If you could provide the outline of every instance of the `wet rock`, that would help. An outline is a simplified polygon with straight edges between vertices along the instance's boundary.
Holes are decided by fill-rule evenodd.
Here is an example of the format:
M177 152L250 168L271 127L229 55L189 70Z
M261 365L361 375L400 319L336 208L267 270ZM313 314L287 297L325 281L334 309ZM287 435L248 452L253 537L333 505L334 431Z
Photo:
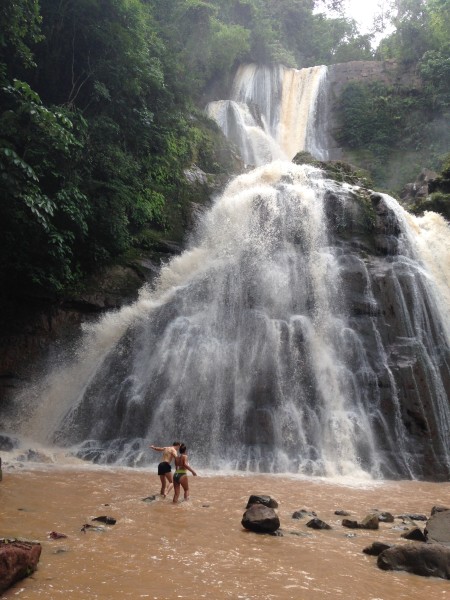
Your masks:
M342 526L353 529L355 529L359 528L359 525L357 521L348 519L343 519L342 522Z
M319 530L329 530L333 528L330 525L318 518L313 518L305 525L308 527Z
M435 542L446 545L450 545L450 511L446 511L436 512L429 518L425 527L424 532L427 541L431 542Z
M337 510L333 513L336 515L341 516L350 516L350 513L344 510Z
M156 501L157 497L156 495L152 495L142 499L142 501L149 503Z
M379 522L378 515L374 514L369 514L364 518L359 526L360 528L374 530L379 529Z
M280 520L274 509L259 503L251 505L244 513L241 523L244 528L257 533L273 533L280 528Z
M423 576L430 576L439 577L445 579L450 579L450 548L440 544L428 544L412 543L407 545L395 546L383 551L378 557L377 564L380 569L387 570L392 570L405 571Z
M86 523L81 527L80 531L84 533L89 530L90 531L103 532L107 530L103 527L99 526L94 526Z
M296 511L292 514L292 518L295 519L301 519L307 517L315 517L318 515L313 511L309 511L305 509L300 509L302 510Z
M379 528L379 524L378 515L374 514L369 514L360 523L354 520L344 519L342 521L342 525L345 527L355 529L367 529L374 530Z
M418 176L415 182L406 184L400 193L400 198L406 206L413 206L418 200L422 200L429 195L429 184L434 181L438 177L437 173L428 169L424 168Z
M436 505L438 506L434 506L431 511L431 516L439 512L443 512L449 510L450 510L450 508L442 506Z
M267 495L254 494L250 496L246 508L248 509L252 505L256 504L260 504L266 506L270 508L278 508L278 502L274 499Z
M1 433L0 438L0 451L3 451L8 452L14 449L19 447L19 443L18 439Z
M36 451L32 449L28 449L24 454L18 456L17 459L18 461L44 463L50 463L51 459L43 453Z
M108 525L112 525L116 524L116 519L112 517L106 516L100 516L98 517L92 518L92 521L96 521L104 523Z
M52 531L48 533L48 538L54 540L67 538L68 536L65 534L54 531Z
M410 513L412 514L402 514L397 517L405 520L416 521L427 521L428 519L429 518L425 515L421 514Z
M370 546L368 546L363 549L363 553L373 556L378 556L385 550L391 547L391 545L376 541L377 542L373 542Z
M400 536L403 538L409 540L426 542L426 538L424 534L418 527L415 527L407 531Z
M377 515L379 522L389 523L393 523L394 521L394 517L391 513L384 511L377 511L375 514Z
M0 593L7 589L16 582L30 575L36 570L42 549L40 543L13 539L2 538L0 541Z

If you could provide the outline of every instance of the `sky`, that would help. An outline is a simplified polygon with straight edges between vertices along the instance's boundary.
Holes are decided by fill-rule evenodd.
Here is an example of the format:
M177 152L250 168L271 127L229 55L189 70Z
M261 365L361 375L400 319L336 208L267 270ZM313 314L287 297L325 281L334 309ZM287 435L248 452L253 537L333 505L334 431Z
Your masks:
M362 33L366 33L372 26L374 14L377 12L379 0L346 0L346 11L347 15L352 17L357 21L360 26Z

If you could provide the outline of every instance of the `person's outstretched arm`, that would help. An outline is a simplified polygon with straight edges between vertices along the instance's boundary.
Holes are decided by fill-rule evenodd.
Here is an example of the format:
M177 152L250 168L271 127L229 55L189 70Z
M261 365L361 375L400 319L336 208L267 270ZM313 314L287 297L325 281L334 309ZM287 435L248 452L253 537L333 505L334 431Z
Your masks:
M152 445L148 446L153 450L161 452L165 450L164 449L163 447L159 447Z

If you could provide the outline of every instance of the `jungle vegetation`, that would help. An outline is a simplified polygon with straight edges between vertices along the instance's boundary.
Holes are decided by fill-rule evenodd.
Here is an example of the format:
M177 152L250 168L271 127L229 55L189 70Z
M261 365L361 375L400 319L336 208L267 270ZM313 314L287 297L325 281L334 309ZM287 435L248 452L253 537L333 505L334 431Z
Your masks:
M278 63L298 67L377 58L395 58L418 67L425 83L422 95L402 97L396 90L351 88L345 94L341 140L349 149L368 148L377 168L383 170L383 156L389 147L423 143L427 122L421 115L430 110L430 122L448 118L450 94L449 0L399 0L389 3L395 30L374 50L372 34L361 35L354 21L344 17L340 0L3 0L0 14L0 302L24 293L58 297L103 265L119 259L150 238L142 232L158 232L170 238L180 237L186 212L183 170L195 163L208 173L221 174L232 168L216 154L223 141L217 128L202 115L203 102L212 85L226 85L234 68L241 62ZM377 112L376 124L365 119L369 110ZM432 131L426 141L436 159Z

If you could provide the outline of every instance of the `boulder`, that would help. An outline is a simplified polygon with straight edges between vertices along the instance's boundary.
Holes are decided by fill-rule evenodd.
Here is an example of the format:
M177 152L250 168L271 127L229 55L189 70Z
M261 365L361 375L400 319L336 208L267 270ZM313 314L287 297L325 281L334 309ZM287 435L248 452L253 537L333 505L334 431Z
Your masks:
M0 594L16 582L30 575L36 570L42 549L40 544L36 542L31 542L22 540L1 538L0 541Z
M344 510L340 509L334 512L335 515L342 516L346 516L344 517L350 516L350 513Z
M450 511L445 511L435 512L428 520L424 530L424 534L428 542L435 542L446 545L450 545Z
M432 544L410 543L412 544L395 546L385 550L378 556L377 563L378 567L384 570L392 570L405 571L423 576L430 576L439 577L445 579L450 579L450 548L440 544Z
M345 519L342 520L342 525L349 528L356 529L367 529L374 530L379 528L379 524L378 515L374 514L369 514L363 519L361 523L359 523L355 520Z
M342 522L342 526L353 529L358 529L359 527L359 525L357 521L348 519L343 519Z
M394 517L391 513L384 511L378 511L376 512L379 522L392 523L394 522Z
M333 528L330 525L318 518L312 518L306 525L306 526L314 529L323 530L328 530Z
M426 538L424 534L418 527L415 527L411 529L402 534L401 535L402 538L409 540L426 542Z
M279 529L280 525L280 520L274 509L259 503L251 505L244 513L241 523L244 528L257 533L273 533Z
M436 505L438 506L434 506L431 511L431 516L438 512L443 512L449 510L450 510L450 508L443 506Z
M379 522L378 515L374 514L369 514L364 518L359 526L362 529L367 529L374 530L379 529Z
M363 549L363 553L373 556L378 556L385 550L386 550L392 546L378 541L374 542L369 546L368 546Z
M100 516L92 518L92 521L95 521L102 522L108 525L112 525L116 524L116 519L112 517L103 515L101 516Z
M292 514L292 518L295 519L301 519L307 516L311 517L315 517L317 516L315 512L313 511L309 511L305 509L300 509L302 510L296 511Z
M278 508L278 502L274 499L267 495L254 494L250 496L246 508L248 509L251 505L256 504L260 504L266 506L270 508Z
M427 521L428 517L426 515L420 514L410 513L412 514L403 514L398 516L398 518L400 518L404 520L415 521Z

